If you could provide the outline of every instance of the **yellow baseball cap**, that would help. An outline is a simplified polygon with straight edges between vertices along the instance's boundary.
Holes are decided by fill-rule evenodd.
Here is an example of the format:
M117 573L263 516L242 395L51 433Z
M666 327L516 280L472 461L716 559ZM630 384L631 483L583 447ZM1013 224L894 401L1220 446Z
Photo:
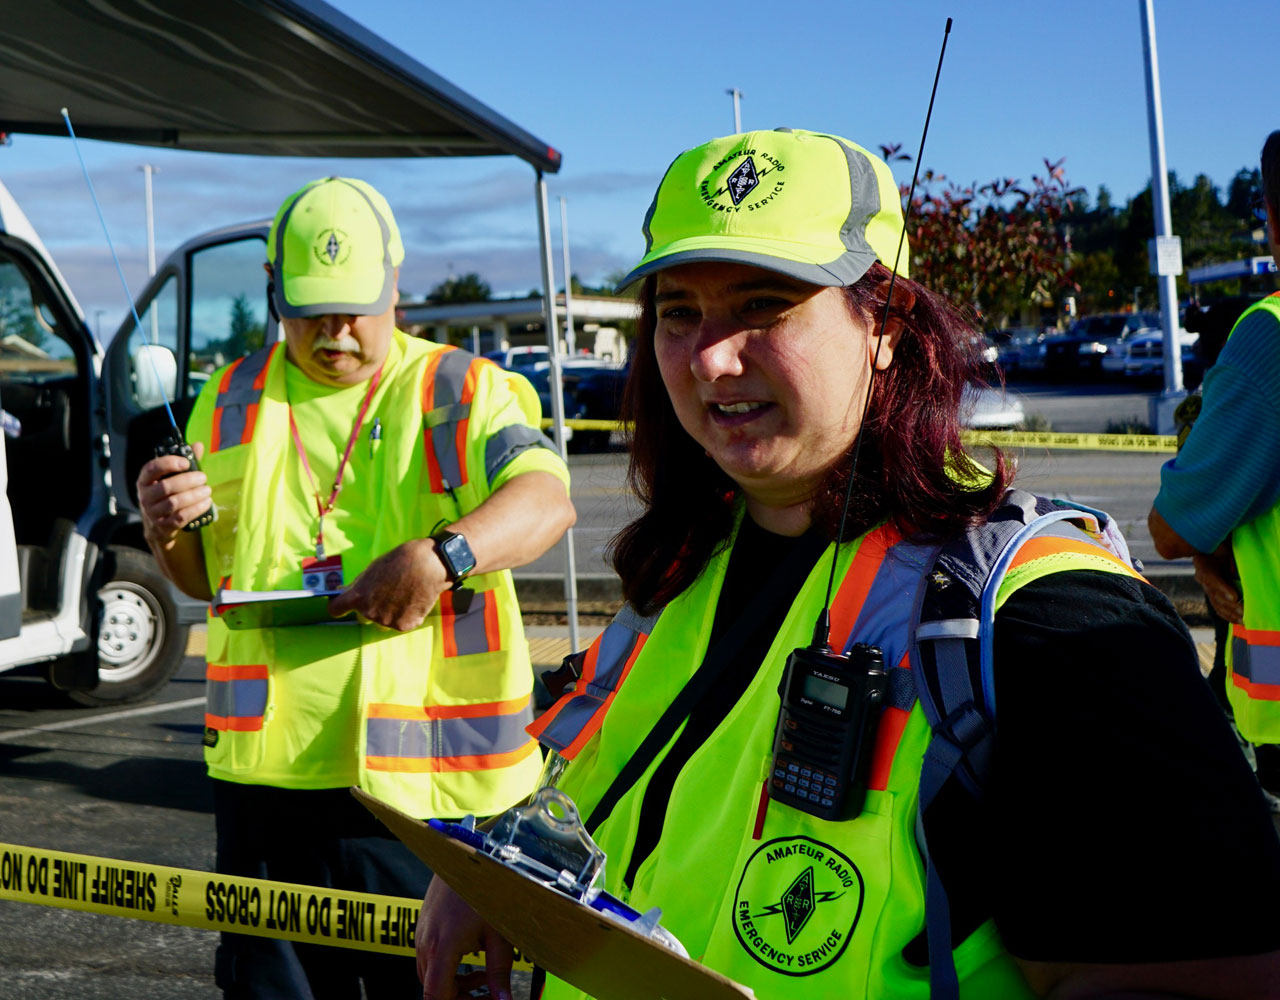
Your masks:
M394 290L394 270L403 262L404 252L399 231L386 199L368 183L354 178L330 177L309 182L285 199L275 217L267 239L267 259L274 271L274 299L280 316L294 318L331 314L378 315L390 308Z
M834 135L783 128L721 137L679 154L663 176L645 220L646 254L618 286L620 290L657 271L684 263L708 261L752 264L822 286L848 286L860 279L877 259L906 277L908 256L898 187L885 161L855 143Z

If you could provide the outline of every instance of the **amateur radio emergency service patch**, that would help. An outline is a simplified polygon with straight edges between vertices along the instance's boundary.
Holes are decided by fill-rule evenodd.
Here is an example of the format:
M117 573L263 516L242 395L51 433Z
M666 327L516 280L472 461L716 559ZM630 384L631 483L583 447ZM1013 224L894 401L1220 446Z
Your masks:
M844 952L860 917L864 895L863 877L850 859L827 844L804 837L777 838L762 845L748 858L735 897L732 918L738 941L753 959L771 970L793 976L811 975L829 967Z
M710 172L699 184L699 196L708 208L728 213L754 212L776 201L782 193L786 184L780 175L786 170L784 164L767 150L751 148L741 148L729 153L713 166Z
M314 240L312 250L315 257L320 263L329 266L342 265L347 259L350 252L348 237L345 232L335 229L325 229Z

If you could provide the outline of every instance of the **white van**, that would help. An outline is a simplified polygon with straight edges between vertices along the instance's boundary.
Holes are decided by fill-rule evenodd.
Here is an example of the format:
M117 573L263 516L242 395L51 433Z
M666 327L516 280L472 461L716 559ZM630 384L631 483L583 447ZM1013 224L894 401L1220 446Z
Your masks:
M140 330L130 315L106 348L96 342L76 301L35 231L7 190L0 183L0 408L8 415L0 442L0 671L30 666L80 704L103 705L143 699L167 683L185 656L189 625L204 618L205 605L183 596L162 577L143 540L135 493L137 472L170 430L165 400L183 428L197 392L215 368L280 336L268 313L264 272L265 222L219 230L194 239L171 254L139 297Z

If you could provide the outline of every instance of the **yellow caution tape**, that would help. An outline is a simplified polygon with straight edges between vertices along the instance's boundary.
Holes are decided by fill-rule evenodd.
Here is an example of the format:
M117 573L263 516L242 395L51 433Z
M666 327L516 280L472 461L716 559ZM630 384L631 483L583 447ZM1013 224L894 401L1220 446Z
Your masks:
M127 861L0 843L0 899L182 926L409 956L414 955L414 933L421 900L308 886ZM462 961L483 966L483 955L472 953ZM529 969L533 966L517 952L515 968Z
M967 431L962 433L962 441L968 445L991 445L1015 448L1049 448L1158 453L1173 454L1176 450L1176 437L1169 435L1116 434L1040 432ZM625 431L629 426L619 421L584 419L565 419L565 426L575 430L596 431ZM547 430L554 425L550 419L542 419L542 427Z
M968 445L990 445L1019 448L1056 448L1090 450L1159 453L1176 453L1176 437L1169 435L1114 434L1043 432L1025 432L969 431L962 434L962 441Z
M581 418L564 419L564 425L574 430L612 431L623 431L627 429L627 425L619 421ZM552 419L544 418L541 423L542 429L550 429L554 423Z

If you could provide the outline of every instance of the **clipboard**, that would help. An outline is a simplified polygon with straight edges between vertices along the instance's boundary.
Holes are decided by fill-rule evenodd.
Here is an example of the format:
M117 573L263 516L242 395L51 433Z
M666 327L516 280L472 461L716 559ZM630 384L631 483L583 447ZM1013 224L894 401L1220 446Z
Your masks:
M674 952L594 910L507 867L487 855L440 832L355 787L352 794L491 925L535 964L599 1000L753 1000L752 990Z
M329 598L342 592L337 590L319 592L301 591L231 591L219 590L211 603L213 612L231 629L247 629L321 624L332 625L354 625L359 623L354 613L338 618L331 616L328 609Z

